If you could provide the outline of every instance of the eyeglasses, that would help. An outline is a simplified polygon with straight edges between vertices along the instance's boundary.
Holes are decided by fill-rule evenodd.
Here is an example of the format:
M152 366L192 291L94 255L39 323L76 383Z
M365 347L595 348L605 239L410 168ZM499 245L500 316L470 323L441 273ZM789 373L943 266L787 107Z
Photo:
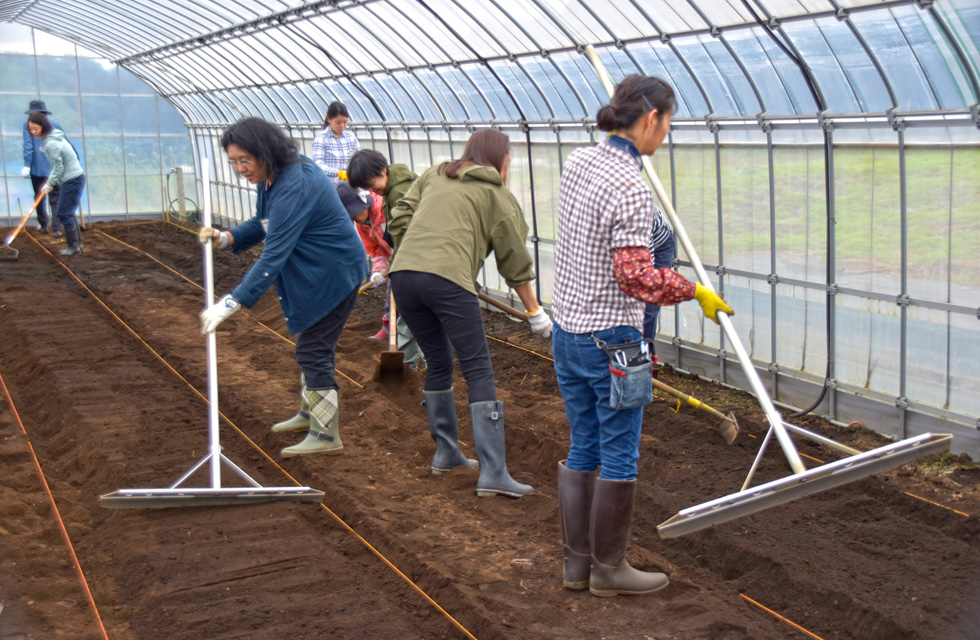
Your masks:
M241 160L230 160L228 161L231 166L236 168L239 166L246 168L254 161L254 158L246 158Z

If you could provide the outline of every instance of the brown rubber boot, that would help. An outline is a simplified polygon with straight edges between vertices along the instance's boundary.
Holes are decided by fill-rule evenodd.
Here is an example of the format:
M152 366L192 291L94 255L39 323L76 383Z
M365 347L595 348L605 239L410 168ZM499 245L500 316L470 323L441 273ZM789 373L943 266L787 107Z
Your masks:
M595 483L595 472L587 472L570 469L565 466L565 461L558 461L558 493L559 513L564 551L563 585L568 589L581 590L588 588L591 564L590 539L590 521L592 500Z
M591 521L591 552L592 558L589 588L593 596L610 597L618 595L634 595L652 593L667 586L668 580L665 574L657 572L645 572L634 569L626 561L625 556L630 536L631 519L634 505L636 480L620 481L597 478L594 491Z

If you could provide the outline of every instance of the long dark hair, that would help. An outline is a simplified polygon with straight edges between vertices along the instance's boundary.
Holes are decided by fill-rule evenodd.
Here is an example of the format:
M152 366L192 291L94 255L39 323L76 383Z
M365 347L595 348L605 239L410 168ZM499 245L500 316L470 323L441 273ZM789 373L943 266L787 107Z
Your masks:
M41 126L41 138L45 137L53 130L53 126L47 116L43 113L38 111L38 112L31 113L27 121Z
M502 171L504 161L510 152L510 140L506 135L495 129L483 129L475 132L466 143L462 157L456 160L442 163L439 167L438 172L452 179L457 179L462 166L471 163L495 168L498 172Z
M248 117L240 120L229 127L221 137L220 143L227 152L228 146L234 144L266 164L268 176L273 180L281 174L285 167L298 161L298 147L296 142L287 137L279 127L257 117Z
M598 129L605 131L612 131L631 128L639 118L648 112L656 109L660 117L673 113L676 107L676 98L673 90L663 79L653 76L630 75L623 79L616 87L610 104L602 106L598 111L596 117Z
M338 116L343 116L350 119L350 115L346 106L342 103L338 101L333 101L328 107L326 116L322 126L325 128L329 126L329 121Z

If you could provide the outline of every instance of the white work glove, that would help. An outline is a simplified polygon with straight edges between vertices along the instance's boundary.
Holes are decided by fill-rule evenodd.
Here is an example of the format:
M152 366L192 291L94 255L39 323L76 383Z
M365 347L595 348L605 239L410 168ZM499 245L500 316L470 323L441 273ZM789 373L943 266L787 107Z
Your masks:
M528 313L528 319L533 332L546 338L550 337L552 332L552 320L545 312L541 306L533 313Z
M23 166L21 173L22 177L26 179L31 177L30 176L30 167L25 166L24 168Z
M241 305L231 294L226 294L213 305L202 311L200 315L201 323L201 330L202 334L214 332L219 324L239 309Z
M198 236L202 245L207 243L210 240L214 249L223 249L230 245L230 233L226 232L210 227L205 227L200 228Z
M53 191L54 187L50 182L45 182L42 188L43 191L46 197L49 194Z
M375 272L371 274L370 281L372 284L372 288L375 288L385 283L386 279L381 272Z

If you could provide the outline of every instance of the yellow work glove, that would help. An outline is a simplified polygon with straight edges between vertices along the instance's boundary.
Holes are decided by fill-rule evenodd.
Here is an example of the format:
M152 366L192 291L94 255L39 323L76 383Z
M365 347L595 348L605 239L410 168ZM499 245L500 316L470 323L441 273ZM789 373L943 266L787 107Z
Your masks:
M349 182L348 175L346 171L345 170L341 170L339 171L338 172L338 178L343 181L348 182Z
M697 282L696 284L695 299L699 302L705 316L718 324L717 314L720 310L730 316L735 314L732 309L718 294Z

